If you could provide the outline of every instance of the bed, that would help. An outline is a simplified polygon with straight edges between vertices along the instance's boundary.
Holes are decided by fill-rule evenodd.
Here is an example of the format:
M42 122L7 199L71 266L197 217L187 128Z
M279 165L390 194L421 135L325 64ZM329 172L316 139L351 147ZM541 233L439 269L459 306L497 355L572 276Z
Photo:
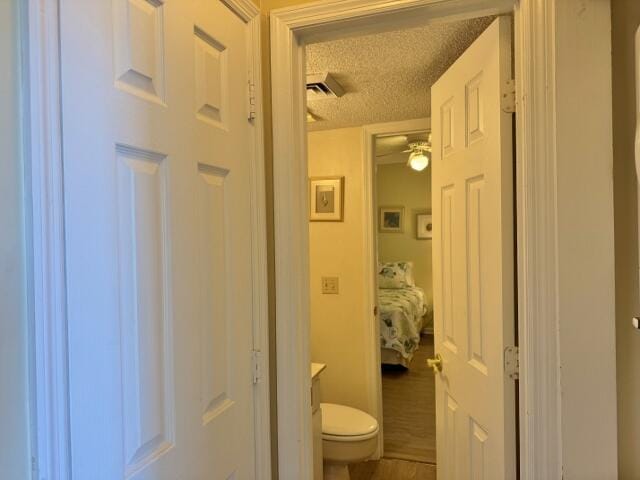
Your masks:
M421 332L430 327L427 321L431 310L426 303L424 290L414 284L411 272L412 267L411 262L395 262L382 265L379 269L378 309L380 325L381 363L408 367L415 352L419 348Z

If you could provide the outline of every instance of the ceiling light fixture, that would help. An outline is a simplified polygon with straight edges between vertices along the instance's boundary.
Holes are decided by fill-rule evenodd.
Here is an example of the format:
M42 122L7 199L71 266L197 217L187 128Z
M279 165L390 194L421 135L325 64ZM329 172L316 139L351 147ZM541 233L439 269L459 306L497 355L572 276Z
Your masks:
M309 123L314 123L318 121L318 117L317 117L309 110L307 110L306 119L308 124Z
M415 150L410 154L408 164L413 170L418 171L422 171L428 167L429 163L429 157L421 150Z

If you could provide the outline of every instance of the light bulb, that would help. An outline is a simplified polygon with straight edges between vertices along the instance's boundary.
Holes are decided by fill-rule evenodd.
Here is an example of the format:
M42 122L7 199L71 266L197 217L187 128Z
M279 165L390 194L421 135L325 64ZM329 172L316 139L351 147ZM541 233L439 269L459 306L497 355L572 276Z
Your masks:
M409 161L409 166L413 169L417 171L421 171L425 169L429 164L429 159L422 151L416 151L410 154Z

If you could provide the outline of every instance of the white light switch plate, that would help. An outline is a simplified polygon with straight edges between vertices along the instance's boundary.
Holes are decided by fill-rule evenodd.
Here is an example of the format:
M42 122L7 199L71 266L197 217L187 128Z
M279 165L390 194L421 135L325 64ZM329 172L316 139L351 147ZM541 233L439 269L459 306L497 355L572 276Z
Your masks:
M321 281L322 287L322 294L339 294L339 277L322 277Z

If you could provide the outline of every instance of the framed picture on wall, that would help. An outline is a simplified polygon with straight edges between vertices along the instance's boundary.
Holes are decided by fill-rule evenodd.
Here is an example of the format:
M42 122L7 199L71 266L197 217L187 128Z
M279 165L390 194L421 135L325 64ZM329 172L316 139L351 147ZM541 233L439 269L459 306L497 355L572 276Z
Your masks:
M309 179L310 201L310 221L343 221L344 201L344 177L313 177Z
M380 207L379 228L379 232L396 233L402 233L404 228L404 207L388 206Z
M432 215L428 214L416 214L416 233L417 239L431 239L433 235Z

